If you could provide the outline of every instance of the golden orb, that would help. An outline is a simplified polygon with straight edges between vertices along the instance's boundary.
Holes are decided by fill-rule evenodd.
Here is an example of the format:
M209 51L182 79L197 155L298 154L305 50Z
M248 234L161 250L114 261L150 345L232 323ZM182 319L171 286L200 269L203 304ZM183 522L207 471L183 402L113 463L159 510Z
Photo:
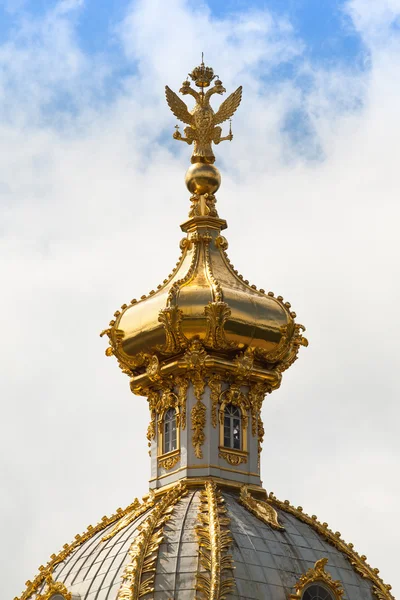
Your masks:
M207 193L210 194L214 194L219 189L221 182L221 176L218 169L213 164L201 163L194 163L189 168L185 176L185 182L188 189L192 194L202 195Z

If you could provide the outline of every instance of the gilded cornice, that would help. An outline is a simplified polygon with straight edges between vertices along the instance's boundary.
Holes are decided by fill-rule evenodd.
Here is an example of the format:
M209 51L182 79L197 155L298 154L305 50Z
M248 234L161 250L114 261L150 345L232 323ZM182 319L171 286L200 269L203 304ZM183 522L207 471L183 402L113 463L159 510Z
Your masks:
M235 583L232 575L233 559L229 551L232 542L232 538L229 529L230 520L227 514L223 499L214 481L207 481L201 495L201 501L198 518L199 524L196 528L199 545L200 564L205 572L198 572L196 580L196 599L201 600L224 600L229 593L234 589ZM230 571L231 576L227 575Z
M116 600L137 600L143 596L154 592L155 569L159 547L163 540L163 529L165 524L169 519L175 505L187 492L186 485L179 483L161 498L141 525L137 536L134 540L129 550L129 560L125 567L122 577L123 581Z
M323 558L317 561L316 560L314 567L310 568L299 580L294 586L296 593L290 595L288 600L297 600L301 599L306 588L313 583L322 583L327 586L330 591L334 594L335 600L342 600L344 592L340 581L334 580L330 574L325 571L325 567L328 562L328 558Z
M51 555L50 559L47 564L39 566L39 572L32 581L28 580L26 583L26 589L19 597L15 597L14 600L29 600L33 594L37 592L39 588L47 578L51 577L54 569L58 564L64 561L80 546L96 534L102 531L112 524L117 522L121 519L125 519L125 517L130 516L129 522L135 519L137 515L142 514L142 510L143 506L152 501L152 492L148 498L142 504L136 499L128 506L124 510L120 508L110 517L103 516L102 520L95 526L89 525L83 534L77 534L74 540L69 544L65 544L59 553ZM124 527L130 523L124 520Z
M334 532L329 528L327 523L321 523L315 515L311 516L307 515L300 506L296 508L290 504L287 499L283 502L277 499L273 493L268 494L268 501L276 507L294 516L303 522L309 525L328 542L343 554L347 559L355 571L362 577L371 581L374 595L380 600L395 600L390 591L391 586L383 582L379 575L379 570L373 568L366 562L367 558L365 555L360 555L355 551L352 543L346 543L341 537L341 532Z

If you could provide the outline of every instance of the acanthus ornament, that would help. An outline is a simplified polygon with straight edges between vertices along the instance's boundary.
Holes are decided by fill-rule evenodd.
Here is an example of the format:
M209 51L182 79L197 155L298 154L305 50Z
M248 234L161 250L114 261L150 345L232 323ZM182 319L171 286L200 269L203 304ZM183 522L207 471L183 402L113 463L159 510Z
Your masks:
M242 486L240 492L240 502L245 508L259 519L273 528L278 530L283 531L284 527L279 523L277 511L273 508L269 502L257 500L249 493L247 486Z
M222 387L222 379L220 375L215 375L209 379L208 384L210 389L211 411L211 416L212 426L216 429L218 422L218 416L217 418L218 410L218 406L220 398Z
M196 403L193 407L191 411L192 434L192 444L194 449L195 455L198 459L202 459L203 457L202 447L204 443L205 439L205 435L204 431L206 420L206 405L198 398Z
M224 326L231 313L229 306L224 302L218 301L220 302L211 302L203 309L207 320L207 327L206 332L205 345L214 349L226 349L234 347L234 344L228 342L225 335Z
M148 495L142 503L136 498L130 511L125 514L121 519L117 521L115 525L103 536L101 541L106 541L113 537L120 531L126 527L137 518L143 514L148 510L154 506L155 502L155 496L154 491L150 490Z
M200 564L206 572L198 572L196 580L196 600L224 600L234 588L235 584L232 574L233 564L233 559L229 552L232 539L229 529L230 520L227 514L223 499L214 482L207 482L204 489L201 493L201 501L198 518L199 524L196 529L199 545Z
M233 362L237 365L236 366L237 377L241 379L245 379L250 373L253 368L254 362L254 350L249 347L244 353L239 353Z
M247 463L247 455L244 453L234 452L224 449L219 451L219 457L222 458L227 461L230 465L234 466L238 466L238 465L243 463Z
M54 581L51 575L46 576L46 591L38 596L37 595L36 600L50 600L54 596L59 597L58 595L62 596L63 600L72 600L72 594L68 591L66 587L62 582Z
M379 570L371 567L367 562L367 557L364 555L359 555L354 549L354 545L343 540L342 541L340 532L334 532L329 528L327 523L321 523L315 515L309 516L304 512L302 507L293 507L287 499L283 502L277 499L275 495L271 492L268 496L268 500L271 504L284 511L293 515L301 521L309 525L320 535L334 547L344 554L353 568L363 577L372 582L373 586L373 592L378 600L396 600L391 593L391 585L385 584L379 576Z
M158 466L166 470L170 470L179 462L180 458L180 452L178 449L173 455L164 457L159 457L158 460Z
M187 377L183 376L179 376L176 380L177 386L178 398L178 402L180 409L181 419L180 419L182 431L186 428L186 413L187 397L187 393L189 385L189 381Z
M162 323L164 327L166 339L165 345L157 349L164 354L173 354L179 352L183 348L187 346L187 341L182 332L181 326L182 316L182 311L176 306L168 307L160 311L158 321Z
M129 552L129 560L125 567L122 577L123 581L116 600L137 600L143 596L154 592L155 569L158 556L158 549L163 540L163 529L165 524L169 519L175 505L181 497L187 493L186 487L181 483L174 487L160 499L139 529L139 533L132 543Z
M330 574L325 571L325 567L328 562L328 558L321 558L320 560L316 561L314 567L310 568L299 580L294 587L297 593L289 595L289 600L298 600L303 597L303 591L311 584L320 582L326 585L333 593L335 597L335 600L341 600L343 596L344 592L340 581L334 580Z
M53 571L56 566L67 559L78 547L98 533L102 531L112 524L118 521L137 507L138 501L136 498L130 505L123 510L120 508L110 517L104 516L100 522L95 526L89 525L83 534L77 534L71 544L65 544L62 549L58 554L52 554L48 563L39 567L39 572L36 576L33 581L28 580L26 583L26 589L19 597L15 597L14 600L29 600L34 593L38 591L40 587L45 581L47 577L51 576Z

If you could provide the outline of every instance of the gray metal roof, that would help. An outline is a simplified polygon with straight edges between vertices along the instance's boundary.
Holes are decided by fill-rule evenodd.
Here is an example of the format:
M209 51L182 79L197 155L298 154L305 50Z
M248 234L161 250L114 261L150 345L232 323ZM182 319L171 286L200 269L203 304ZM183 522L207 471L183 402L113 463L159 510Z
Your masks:
M283 531L276 530L261 521L238 502L238 496L231 492L220 490L225 501L230 521L229 527L232 537L229 551L233 558L235 589L227 596L227 600L287 600L299 578L321 558L328 558L326 571L343 584L345 600L377 600L372 591L372 583L355 572L347 559L341 552L326 541L309 525L284 511L277 509ZM85 600L116 600L121 586L124 568L130 559L129 550L151 510L146 512L108 540L101 541L113 528L113 524L98 532L79 546L61 563L56 566L52 573L53 580L63 582L73 596ZM198 523L200 489L191 489L186 496L180 498L173 508L171 517L163 527L164 539L158 549L154 593L145 595L143 599L168 600L193 600L196 596L196 575L202 568L199 563L199 546L195 528ZM42 584L30 598L34 599L46 587Z

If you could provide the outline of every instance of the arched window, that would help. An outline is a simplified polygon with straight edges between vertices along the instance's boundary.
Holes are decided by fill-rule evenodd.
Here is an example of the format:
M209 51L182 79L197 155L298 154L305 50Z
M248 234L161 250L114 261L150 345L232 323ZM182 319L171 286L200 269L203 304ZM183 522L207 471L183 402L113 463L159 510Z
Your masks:
M164 443L164 447L163 452L167 453L177 449L177 437L176 416L176 412L174 408L169 408L166 412L164 418L164 434L163 439Z
M302 600L335 600L334 595L324 586L317 584L313 584L306 588L302 596Z
M241 450L242 444L242 426L240 409L232 404L225 405L224 418L224 447Z

